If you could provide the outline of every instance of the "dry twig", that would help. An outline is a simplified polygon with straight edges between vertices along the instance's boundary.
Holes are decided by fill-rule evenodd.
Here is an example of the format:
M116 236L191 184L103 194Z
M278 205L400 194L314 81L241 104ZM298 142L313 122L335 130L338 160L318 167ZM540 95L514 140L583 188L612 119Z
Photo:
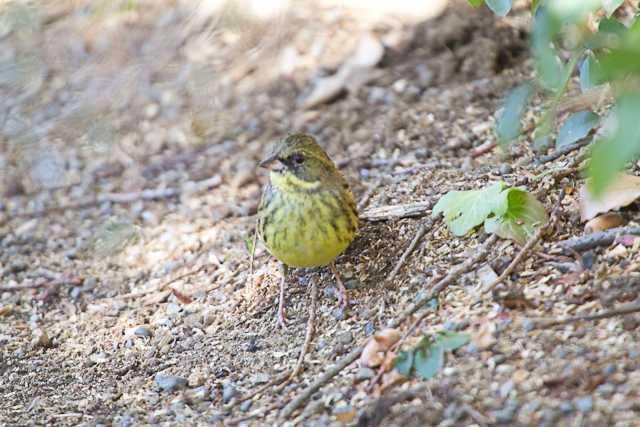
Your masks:
M360 219L372 222L388 220L395 220L403 218L423 216L431 210L432 201L427 201L423 202L419 202L378 207L369 208L363 211L360 215Z
M621 227L613 228L608 230L591 233L586 235L565 240L558 242L558 245L565 250L578 252L588 250L600 246L609 246L614 242L616 238L622 235L640 235L640 227L634 226L627 227Z
M290 376L289 380L293 380L298 375L302 368L304 362L304 358L308 352L315 332L315 324L317 300L317 287L315 280L311 280L311 304L309 308L309 316L305 338L298 360Z
M29 218L42 216L50 213L80 210L100 205L106 202L121 204L131 203L140 200L155 200L169 198L185 193L194 193L210 189L216 187L222 183L222 179L218 174L207 179L200 181L188 183L181 188L165 188L149 189L136 192L99 194L79 201L60 206L49 207L42 210L19 213L16 217L25 217Z
M535 160L534 165L541 165L548 162L555 160L562 156L578 149L591 143L593 138L589 137L586 137L572 144L567 145L555 151L548 155L542 156Z
M357 206L358 211L359 211L365 208L369 201L371 197L376 190L381 184L383 179L379 178L371 185L362 197L360 201Z
M387 279L389 281L393 280L406 261L409 255L413 252L420 241L425 234L427 230L433 226L433 219L429 217L426 221L421 224L418 228L414 237L407 248L402 255L397 263L394 268L388 276Z
M576 322L600 320L617 316L630 314L640 312L640 303L632 303L610 310L594 314L580 315L556 319L542 318L534 318L528 319L533 322L534 328L546 328L552 326L562 325Z

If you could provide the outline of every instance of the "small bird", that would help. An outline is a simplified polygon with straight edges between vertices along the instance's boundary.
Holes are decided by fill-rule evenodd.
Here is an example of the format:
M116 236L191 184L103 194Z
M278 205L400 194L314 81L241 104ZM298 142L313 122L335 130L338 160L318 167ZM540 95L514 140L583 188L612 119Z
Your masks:
M334 163L311 135L296 133L275 144L270 155L259 164L270 170L270 181L264 188L258 212L258 233L269 253L281 262L282 268L278 314L278 325L286 327L286 318L284 310L284 288L290 266L308 268L328 265L335 276L339 291L339 301L344 308L347 304L346 289L335 267L335 258L345 250L356 236L358 225L358 214L352 193L347 182Z

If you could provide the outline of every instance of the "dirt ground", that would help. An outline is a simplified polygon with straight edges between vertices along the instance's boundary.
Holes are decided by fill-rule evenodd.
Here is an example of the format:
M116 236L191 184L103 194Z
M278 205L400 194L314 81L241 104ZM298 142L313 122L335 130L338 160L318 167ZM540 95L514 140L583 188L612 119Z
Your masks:
M544 328L534 328L525 319L592 313L636 298L639 284L637 246L614 245L574 254L561 254L555 242L584 233L576 205L580 176L534 178L538 173L564 169L575 152L536 169L529 141L471 158L473 149L495 141L493 116L507 90L533 75L526 39L529 14L523 6L503 20L463 2L425 1L423 8L402 16L355 9L361 2L252 2L231 2L216 9L216 1L144 0L35 2L33 6L0 2L0 186L0 423L4 425L274 425L281 408L336 362L401 313L438 279L475 253L488 236L481 231L455 239L441 221L435 221L393 280L386 279L430 211L419 217L364 222L358 238L337 262L354 302L346 312L338 309L334 277L325 269L295 272L288 288L288 330L275 326L279 275L277 262L258 246L251 278L248 248L265 174L255 166L272 142L294 130L313 133L344 172L364 210L393 204L430 201L453 189L472 189L500 180L538 192L549 211L565 189L554 230L518 268L509 281L524 293L511 300L481 294L483 271L502 272L519 249L513 242L499 239L489 255L451 285L413 335L445 329L469 332L473 342L447 356L445 370L429 381L412 380L391 389L367 391L374 372L353 363L336 375L285 421L290 425L537 425L640 426L640 352L637 315ZM350 57L365 32L384 44L384 57L344 94L305 110L303 103L320 77L331 75ZM319 284L316 332L299 377L279 391L272 387L244 402L238 402L295 364L305 338L312 279ZM399 391L422 386L427 388L409 398L397 399ZM633 205L621 212L627 223L639 220Z

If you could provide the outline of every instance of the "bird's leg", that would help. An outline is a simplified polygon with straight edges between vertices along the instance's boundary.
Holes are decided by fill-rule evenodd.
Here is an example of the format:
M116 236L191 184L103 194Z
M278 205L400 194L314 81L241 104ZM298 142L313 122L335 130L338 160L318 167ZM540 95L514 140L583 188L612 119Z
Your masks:
M339 291L338 300L341 307L346 308L348 304L347 291L345 286L335 266L335 262L331 262L329 266L336 280L338 287L338 293Z
M282 263L281 268L281 275L279 301L277 320L276 324L286 330L287 325L287 321L284 304L285 304L285 287L286 281L288 274L288 266Z

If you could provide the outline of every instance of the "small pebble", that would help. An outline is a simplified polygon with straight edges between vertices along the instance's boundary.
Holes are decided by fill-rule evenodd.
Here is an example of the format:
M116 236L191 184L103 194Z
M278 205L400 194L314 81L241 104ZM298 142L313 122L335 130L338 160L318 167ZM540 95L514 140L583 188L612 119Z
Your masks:
M574 411L574 407L572 403L572 402L565 401L561 403L559 407L560 411L563 415L566 415L571 413Z
M223 400L223 403L227 404L228 403L235 397L237 391L233 383L229 382L223 384L223 392L222 396Z
M187 387L187 380L184 378L178 376L161 374L157 374L155 377L155 381L158 386L164 391L172 392L173 391Z
M346 345L350 344L353 340L353 335L351 331L344 331L346 332L339 333L337 336L337 341L342 344Z
M374 370L370 368L362 367L356 371L355 378L355 380L358 382L364 381L372 378L376 375Z
M604 367L602 371L603 375L608 376L609 376L615 373L617 369L616 365L614 364L608 364L608 365Z
M502 175L512 174L513 170L512 166L506 163L502 163L499 168L499 173Z
M199 402L206 401L211 399L211 394L208 386L204 385L193 389L185 393L188 401L195 402Z
M151 330L148 327L144 326L139 326L134 329L133 334L133 335L143 337L149 338L153 335Z
M593 407L593 400L591 396L585 396L575 400L575 405L577 409L581 412L585 413L591 411Z
M245 412L247 412L250 408L253 402L251 401L253 400L247 400L243 402L242 403L240 406L240 411Z
M370 321L366 323L364 328L365 330L365 334L366 336L370 336L374 334L375 330L375 326L374 326L373 322Z
M252 376L250 380L253 384L265 384L269 382L270 378L268 374L263 372L259 372Z
M332 315L334 318L334 319L339 321L345 319L345 312L344 308L340 307L339 307L332 310Z

